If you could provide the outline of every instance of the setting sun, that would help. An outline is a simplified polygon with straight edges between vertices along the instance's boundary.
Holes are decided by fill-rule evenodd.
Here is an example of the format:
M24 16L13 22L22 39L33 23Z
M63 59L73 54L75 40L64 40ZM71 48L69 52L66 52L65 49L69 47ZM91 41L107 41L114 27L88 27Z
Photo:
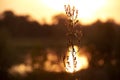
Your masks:
M90 23L95 21L96 17L97 16L98 16L96 13L97 11L105 6L106 2L106 0L64 0L58 1L54 0L48 1L49 0L45 0L42 2L56 11L59 12L64 12L64 8L63 5L65 4L69 4L76 7L79 11L79 16L78 16L82 23Z

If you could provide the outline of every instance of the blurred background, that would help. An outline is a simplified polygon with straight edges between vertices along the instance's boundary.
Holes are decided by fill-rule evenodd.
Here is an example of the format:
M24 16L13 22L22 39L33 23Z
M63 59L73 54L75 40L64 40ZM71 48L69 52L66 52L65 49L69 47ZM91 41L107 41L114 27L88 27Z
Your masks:
M67 44L67 26L66 28L67 18L64 9L64 5L68 2L73 3L79 11L79 22L75 27L78 31L82 31L83 36L82 36L80 44L80 55L84 55L85 61L80 61L83 65L80 70L73 75L80 80L120 80L120 51L120 9L119 0L74 0L73 2L69 0L59 0L61 1L52 0L0 0L0 80L72 80L72 75L66 72L64 68L63 61L62 59L67 52L68 47ZM87 68L86 66L85 62L87 64Z

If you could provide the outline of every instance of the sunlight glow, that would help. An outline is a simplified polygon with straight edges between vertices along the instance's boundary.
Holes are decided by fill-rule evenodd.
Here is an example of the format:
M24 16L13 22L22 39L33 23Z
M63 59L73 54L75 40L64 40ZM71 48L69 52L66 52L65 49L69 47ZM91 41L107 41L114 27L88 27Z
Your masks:
M95 21L96 19L97 14L96 13L97 11L105 6L106 2L106 0L60 0L62 1L52 0L49 1L47 0L42 1L48 6L55 10L59 12L63 12L64 10L64 9L63 5L66 4L70 4L71 6L75 6L79 11L79 16L78 16L82 23L90 23Z
M47 50L47 57L46 55L47 58L45 62L44 63L44 70L50 72L63 72L64 71L64 67L62 63L58 61L58 57L55 52L51 50Z
M33 20L37 20L38 21L42 24L46 24L45 23L49 24L53 24L55 22L53 21L52 20L53 16L54 16L61 13L65 13L64 9L64 5L70 3L68 4L74 5L75 5L75 6L79 11L79 12L78 18L80 19L80 23L85 24L85 25L90 24L94 22L99 19L100 20L104 22L108 20L108 19L112 19L116 21L114 22L120 23L120 15L119 17L120 11L120 4L119 6L120 0L1 0L0 5L1 9L0 7L0 13L1 13L7 10L11 10L16 13L14 14L21 15L30 15L30 16Z
M24 76L28 73L32 72L32 67L30 65L20 64L19 65L15 65L10 68L9 71L11 74L16 74L16 73L21 75Z
M88 68L89 65L89 62L87 56L86 55L80 55L79 52L77 52L78 51L78 47L77 46L74 47L76 52L76 53L74 53L76 57L76 61L78 61L76 62L76 65L74 64L75 63L73 57L71 50L72 48L70 47L68 53L67 53L67 56L69 56L69 57L67 57L67 59L65 60L66 63L65 63L66 64L66 71L70 73L73 73L74 71L79 71L80 70ZM76 67L75 67L76 66Z

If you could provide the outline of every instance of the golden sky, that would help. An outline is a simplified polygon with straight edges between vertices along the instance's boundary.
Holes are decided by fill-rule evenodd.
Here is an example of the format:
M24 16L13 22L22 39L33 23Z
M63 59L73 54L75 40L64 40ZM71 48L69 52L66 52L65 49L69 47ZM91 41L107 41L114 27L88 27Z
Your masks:
M116 22L120 24L120 0L0 0L0 13L4 12L2 11L10 10L14 11L15 14L22 15L29 15L33 18L32 19L39 21L41 23L50 23L48 24L52 23L52 22L51 18L56 14L61 13L65 13L64 10L64 4L68 3L67 2L71 3L75 3L74 4L79 11L79 18L81 23L84 24L90 24L98 19L103 20L101 21L106 21L108 19L114 19L115 21Z

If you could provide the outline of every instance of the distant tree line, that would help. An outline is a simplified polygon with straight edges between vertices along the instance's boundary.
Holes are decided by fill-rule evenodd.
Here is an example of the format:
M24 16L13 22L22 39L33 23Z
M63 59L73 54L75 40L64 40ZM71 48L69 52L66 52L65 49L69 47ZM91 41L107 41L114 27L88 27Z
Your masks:
M47 41L49 42L50 40L53 44L57 44L59 43L64 44L61 46L64 46L67 38L66 36L67 30L66 24L65 22L67 21L66 17L62 14L55 16L54 19L59 23L51 25L46 24L42 25L36 21L31 21L29 20L29 16L19 16L15 15L12 11L5 11L4 13L0 15L1 19L0 17L0 76L7 76L8 76L7 71L8 68L12 65L17 63L21 61L18 55L22 55L16 52L14 47L13 49L11 45L9 45L9 40L16 39L24 39L24 38L29 40L30 39L40 39L43 44ZM78 28L78 31L82 30L83 35L81 39L80 46L87 46L87 47L91 53L92 57L92 59L90 63L91 68L98 68L100 67L96 64L98 60L102 59L105 61L105 65L101 68L105 68L109 74L111 79L112 80L120 80L118 79L118 75L120 72L120 68L119 70L120 64L120 25L116 24L113 20L108 20L108 21L104 23L98 20L94 23L90 25L82 25L79 23L76 27L77 30ZM111 61L113 60L117 61L116 62L114 67ZM3 80L7 80L6 77L4 77Z

